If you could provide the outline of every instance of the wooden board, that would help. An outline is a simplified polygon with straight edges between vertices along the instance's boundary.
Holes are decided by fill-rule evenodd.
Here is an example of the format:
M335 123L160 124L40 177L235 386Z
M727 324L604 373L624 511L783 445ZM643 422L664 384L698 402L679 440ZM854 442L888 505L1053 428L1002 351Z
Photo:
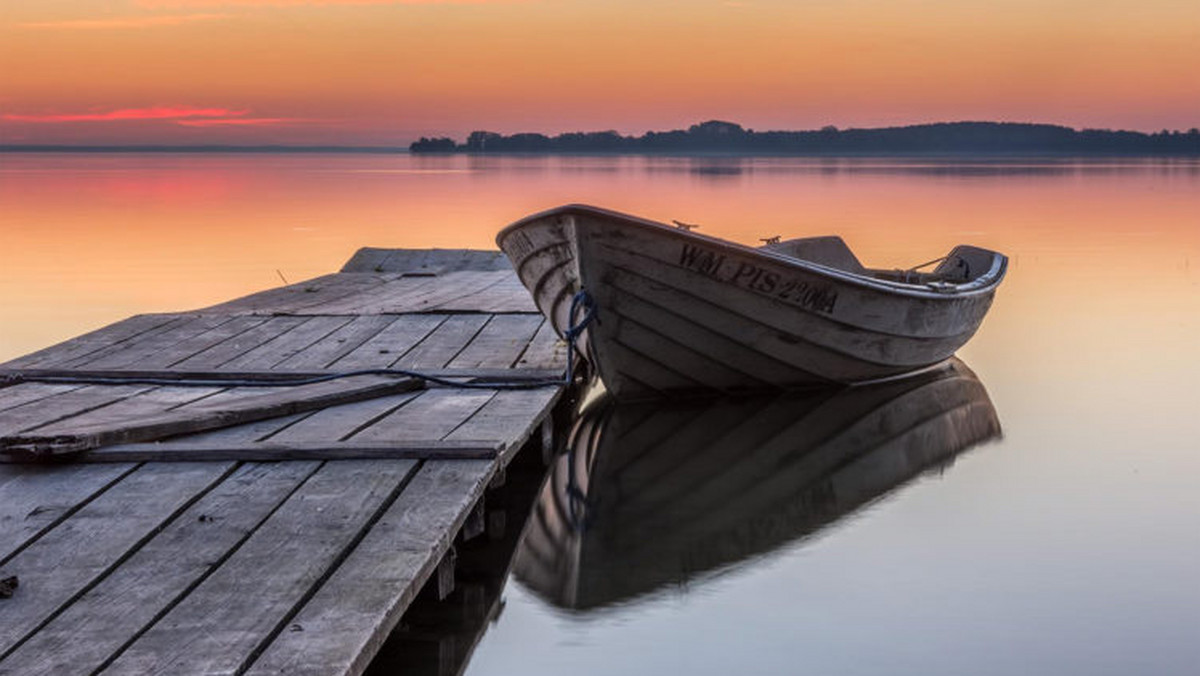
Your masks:
M382 517L330 578L291 620L291 630L279 635L246 673L259 676L282 674L324 676L361 674L451 544L452 539L488 483L494 469L493 462L427 462Z
M79 457L77 462L86 463L173 462L218 461L231 460L269 462L293 460L431 459L448 460L493 459L504 448L499 441L450 441L446 440L357 442L352 440L343 442L310 441L304 442L252 442L230 443L169 442L113 445L90 451Z
M21 583L18 594L3 602L4 621L0 623L0 660L79 594L91 589L131 552L155 534L198 495L223 478L234 466L230 463L176 463L144 466L109 489L4 564L6 573L19 576Z
M33 676L69 673L92 673L103 667L125 645L154 623L156 617L176 604L194 586L206 578L264 522L270 514L318 468L319 462L245 464L201 497L102 580L94 585L0 663L0 672Z
M417 464L413 461L350 461L327 463L290 496L227 560L143 634L104 671L110 675L160 673L183 674L239 673L263 647L289 628L293 613L319 588L332 567L345 556L394 499Z
M152 415L116 416L110 419L92 418L81 424L75 424L69 419L39 427L35 432L13 434L0 437L0 450L16 457L40 457L76 452L113 444L156 440L171 435L202 431L291 414L323 407L412 390L422 386L421 381L409 378L391 378L384 376L359 376L262 393L250 388L230 400L203 401Z
M182 321L180 315L154 314L143 314L126 319L2 364L6 368L40 367L63 363L114 346L133 341L148 333L164 329L170 325Z

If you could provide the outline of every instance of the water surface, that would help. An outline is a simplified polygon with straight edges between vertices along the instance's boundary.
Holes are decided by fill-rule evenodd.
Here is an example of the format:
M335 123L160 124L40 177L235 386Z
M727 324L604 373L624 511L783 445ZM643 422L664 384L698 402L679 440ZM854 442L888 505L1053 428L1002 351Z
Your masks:
M752 244L763 237L840 233L868 265L907 267L969 242L1008 253L1010 271L980 332L959 354L985 388L1002 433L808 531L663 581L594 608L572 607L516 579L505 586L503 613L483 636L467 669L469 674L759 673L896 674L1200 673L1200 425L1194 384L1200 380L1200 164L1188 161L936 161L703 158L567 158L291 156L2 155L0 176L0 361L135 313L186 309L335 270L360 246L491 248L495 231L524 214L566 202L588 202L657 219L700 223L704 233Z

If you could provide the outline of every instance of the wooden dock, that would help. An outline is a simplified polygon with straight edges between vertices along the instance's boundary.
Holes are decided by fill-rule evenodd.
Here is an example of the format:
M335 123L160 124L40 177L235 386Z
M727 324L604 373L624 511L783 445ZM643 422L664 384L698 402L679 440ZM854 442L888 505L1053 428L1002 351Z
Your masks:
M566 347L544 320L504 258L496 252L361 250L340 272L192 312L141 315L0 365L0 377L71 375L209 379L211 386L14 382L0 387L0 432L10 464L0 464L0 582L0 633L0 674L361 674L418 591L434 575L444 588L453 583L453 539L482 531L485 492L528 439L541 437L564 388L556 384L512 390L493 386L499 380L535 381L563 374ZM244 382L381 368L412 370L477 384L474 390L435 386L404 378L365 376L292 387L247 387ZM34 452L63 454L56 464L12 464Z

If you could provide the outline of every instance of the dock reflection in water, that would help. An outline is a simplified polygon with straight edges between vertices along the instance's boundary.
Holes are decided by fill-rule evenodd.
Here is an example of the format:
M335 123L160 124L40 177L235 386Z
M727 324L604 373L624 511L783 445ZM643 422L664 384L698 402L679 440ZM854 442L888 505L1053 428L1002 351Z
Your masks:
M961 451L1001 435L999 420L984 387L972 371L956 359L937 370L895 382L828 393L761 398L616 405L603 397L586 405L570 432L567 452L557 458L514 560L514 576L541 598L559 607L579 612L625 602L670 586L693 582L812 535L926 471L946 468Z

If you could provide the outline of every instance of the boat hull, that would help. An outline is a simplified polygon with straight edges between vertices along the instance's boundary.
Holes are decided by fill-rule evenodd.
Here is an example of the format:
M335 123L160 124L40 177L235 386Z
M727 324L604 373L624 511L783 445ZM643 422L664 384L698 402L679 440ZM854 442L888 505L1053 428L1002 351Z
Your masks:
M573 295L585 289L597 306L596 319L584 331L579 346L615 398L629 399L695 392L731 392L857 383L892 377L940 363L954 354L977 330L992 301L996 284L1003 275L1005 260L999 254L986 275L948 290L880 281L593 207L568 206L531 216L503 230L497 239L537 303L561 336L574 323L569 315Z

